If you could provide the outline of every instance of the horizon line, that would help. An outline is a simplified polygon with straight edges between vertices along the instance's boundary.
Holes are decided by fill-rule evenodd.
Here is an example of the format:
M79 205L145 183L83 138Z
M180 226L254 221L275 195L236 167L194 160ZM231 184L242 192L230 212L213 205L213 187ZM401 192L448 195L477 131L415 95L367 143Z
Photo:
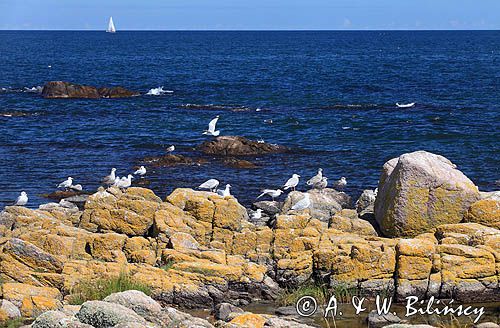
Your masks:
M423 31L451 31L449 32L457 31L500 31L500 28L496 29L120 29L115 33L124 32L302 32L300 31L309 32L320 31L327 32L371 32L369 31L378 32L382 31L389 32L405 31L409 32L412 31L416 32ZM0 31L27 31L36 32L38 31L42 32L46 31L75 32L106 32L106 29L0 29Z

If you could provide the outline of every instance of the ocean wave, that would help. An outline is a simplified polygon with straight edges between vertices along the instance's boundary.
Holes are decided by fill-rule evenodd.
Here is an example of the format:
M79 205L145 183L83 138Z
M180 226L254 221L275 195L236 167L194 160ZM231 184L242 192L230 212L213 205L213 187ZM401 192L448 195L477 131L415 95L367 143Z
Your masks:
M249 107L237 105L226 105L206 104L184 104L180 106L183 108L191 109L208 110L214 110L231 111L236 112L247 111L251 111L255 110ZM263 110L259 108L259 110L257 111Z
M41 86L35 86L33 87L24 87L23 90L24 92L33 93L41 93L43 89L43 87Z
M337 104L321 106L320 105L319 109L331 110L342 109L374 109L379 107L379 105L377 104L373 104L367 103L369 104Z
M145 95L158 96L166 94L171 94L175 92L171 90L164 90L162 85L159 87L150 89Z
M23 117L39 115L39 113L35 112L14 111L6 111L4 112L0 112L0 117L8 117L6 118L15 117Z

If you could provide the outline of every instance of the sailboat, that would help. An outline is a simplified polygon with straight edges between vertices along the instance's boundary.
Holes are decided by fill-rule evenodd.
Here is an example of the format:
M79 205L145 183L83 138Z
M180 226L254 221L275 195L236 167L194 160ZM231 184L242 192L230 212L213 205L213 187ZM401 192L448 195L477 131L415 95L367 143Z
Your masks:
M106 31L106 32L111 33L115 33L116 31L116 29L114 25L112 17L110 17L107 30Z

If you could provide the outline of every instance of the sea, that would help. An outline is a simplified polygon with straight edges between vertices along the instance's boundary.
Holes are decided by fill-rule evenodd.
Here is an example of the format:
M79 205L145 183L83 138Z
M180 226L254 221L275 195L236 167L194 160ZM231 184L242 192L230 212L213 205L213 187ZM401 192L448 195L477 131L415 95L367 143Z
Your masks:
M221 115L217 127L223 135L235 135L291 147L291 153L244 158L258 164L258 169L236 169L225 166L219 158L208 157L205 164L157 168L146 166L147 175L135 181L152 188L162 199L178 187L194 188L211 177L232 185L232 192L243 205L251 205L262 188L278 188L294 173L302 175L298 190L306 190L305 182L321 167L331 183L345 175L348 183L344 190L355 199L363 189L376 188L383 163L406 152L425 150L446 156L483 191L499 190L500 163L500 31L119 31L113 34L102 31L0 31L0 208L12 203L23 189L29 196L29 208L49 201L42 196L56 190L56 185L70 176L87 191L94 192L113 166L121 177L130 173L147 157L163 155L168 146L175 145L177 154L193 158L203 157L194 147L211 138L201 134L214 116ZM59 80L94 86L120 86L142 92L140 96L123 99L43 99L39 93L45 82ZM414 103L413 108L398 108L395 103Z

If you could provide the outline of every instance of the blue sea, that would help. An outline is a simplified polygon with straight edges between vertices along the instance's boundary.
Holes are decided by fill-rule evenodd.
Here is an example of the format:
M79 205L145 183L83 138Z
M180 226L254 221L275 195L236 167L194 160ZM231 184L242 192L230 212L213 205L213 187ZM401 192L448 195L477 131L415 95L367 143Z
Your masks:
M376 187L381 168L385 161L406 152L425 150L444 155L453 162L483 190L495 190L500 173L500 31L408 31L332 32L121 32L115 33L72 31L0 31L0 207L14 201L21 190L28 191L32 208L47 201L40 194L52 192L58 183L71 176L87 190L93 191L114 166L120 175L126 175L147 156L161 155L173 143L178 153L190 157L201 156L192 148L208 139L201 134L214 115L220 115L218 126L222 135L239 135L291 147L298 150L289 154L248 158L262 167L250 170L228 168L215 158L209 164L148 169L147 177L156 193L163 198L176 187L195 187L210 177L233 186L233 193L244 205L252 202L262 188L279 187L295 172L304 177L301 185L321 167L332 182L344 175L348 180L346 191L355 197L364 189ZM35 88L53 79L98 86L121 86L142 92L142 96L125 99L80 100L72 99L43 99ZM173 92L157 96L145 95L149 90L160 86ZM416 102L416 106L408 109L396 108L395 102L405 103Z

